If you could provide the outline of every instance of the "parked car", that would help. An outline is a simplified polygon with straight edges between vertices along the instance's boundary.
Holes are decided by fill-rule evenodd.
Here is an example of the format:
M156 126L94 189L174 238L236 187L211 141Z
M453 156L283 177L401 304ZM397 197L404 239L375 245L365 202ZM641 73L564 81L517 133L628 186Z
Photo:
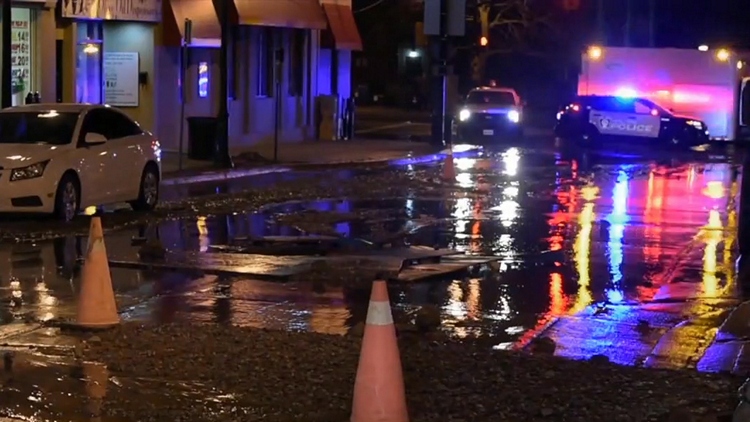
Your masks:
M64 221L70 221L84 208L128 201L134 210L151 211L158 203L161 174L160 144L149 132L145 131L134 121L118 109L107 106L80 104L32 104L0 110L0 213L33 213L52 214Z

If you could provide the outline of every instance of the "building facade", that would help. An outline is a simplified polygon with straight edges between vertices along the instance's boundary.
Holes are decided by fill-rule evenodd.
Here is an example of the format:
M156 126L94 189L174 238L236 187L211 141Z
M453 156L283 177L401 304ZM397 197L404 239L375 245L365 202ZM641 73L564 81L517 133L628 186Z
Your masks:
M352 94L352 52L362 50L362 41L353 14L351 0L320 0L330 26L321 35L321 46L319 56L319 75L318 86L320 95L336 95L342 98L349 98Z
M316 113L317 96L334 94L347 98L351 95L350 66L346 49L359 48L362 43L335 45L334 34L344 16L354 23L351 7L344 4L320 4L318 0L235 0L230 2L230 16L234 29L230 51L230 79L228 108L230 115L230 150L235 153L273 140L277 135L281 142L293 142L316 139L318 121ZM160 49L159 58L164 80L173 82L160 85L157 108L160 112L156 131L167 150L179 149L182 135L183 151L189 118L216 116L221 100L218 95L220 79L219 58L220 30L216 0L168 0L164 5L163 43ZM343 50L343 59L336 62L335 71L331 66L332 51ZM181 57L179 45L186 40L188 45L186 56ZM185 34L187 20L191 23L189 38ZM360 37L355 26L353 30L357 41ZM181 74L181 60L184 64L184 74ZM184 80L184 86L174 82Z
M160 81L156 58L156 48L158 44L158 29L162 20L161 2L156 0L60 0L60 19L57 23L58 49L57 79L61 84L58 97L63 102L109 104L120 108L146 128L152 131L156 122L154 110L156 88Z
M158 137L166 151L188 150L188 119L192 117L214 117L219 109L219 64L220 28L217 10L218 0L16 0L12 3L14 104L21 104L27 93L39 92L43 102L70 102L103 103L119 107ZM230 149L236 153L273 140L276 135L283 143L317 139L317 96L334 95L345 99L351 96L351 51L361 49L361 43L352 13L350 0L227 0L230 6L231 34L229 75ZM190 21L190 34L185 33L186 21Z
M56 82L54 73L47 70L54 69L56 56L48 51L55 41L55 0L28 0L26 1L14 1L11 13L11 50L12 97L13 105L23 104L26 94L38 92L44 100L55 102L55 90Z

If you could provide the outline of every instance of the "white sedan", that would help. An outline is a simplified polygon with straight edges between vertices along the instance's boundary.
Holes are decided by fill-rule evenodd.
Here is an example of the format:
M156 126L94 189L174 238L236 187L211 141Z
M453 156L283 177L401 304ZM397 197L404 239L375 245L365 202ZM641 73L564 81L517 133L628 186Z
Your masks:
M147 211L157 206L161 176L160 144L155 138L122 112L108 106L81 104L34 104L0 110L0 213L36 213L53 214L63 221L70 221L84 208L128 201L134 210Z

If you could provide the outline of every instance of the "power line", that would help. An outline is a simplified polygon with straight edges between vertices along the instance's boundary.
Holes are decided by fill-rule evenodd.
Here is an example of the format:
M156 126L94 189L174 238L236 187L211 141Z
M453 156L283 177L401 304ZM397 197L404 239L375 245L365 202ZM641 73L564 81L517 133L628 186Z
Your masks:
M378 0L373 3L369 5L354 11L352 12L355 13L360 13L371 9L383 3L386 0Z

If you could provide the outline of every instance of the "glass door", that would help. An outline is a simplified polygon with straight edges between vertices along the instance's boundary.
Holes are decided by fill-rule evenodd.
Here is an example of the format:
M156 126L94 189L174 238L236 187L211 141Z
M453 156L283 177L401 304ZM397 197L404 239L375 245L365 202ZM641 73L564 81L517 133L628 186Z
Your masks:
M101 22L95 21L78 22L78 35L76 57L76 102L81 103L101 104L103 100L103 77L102 73L103 61L103 55L102 26Z

